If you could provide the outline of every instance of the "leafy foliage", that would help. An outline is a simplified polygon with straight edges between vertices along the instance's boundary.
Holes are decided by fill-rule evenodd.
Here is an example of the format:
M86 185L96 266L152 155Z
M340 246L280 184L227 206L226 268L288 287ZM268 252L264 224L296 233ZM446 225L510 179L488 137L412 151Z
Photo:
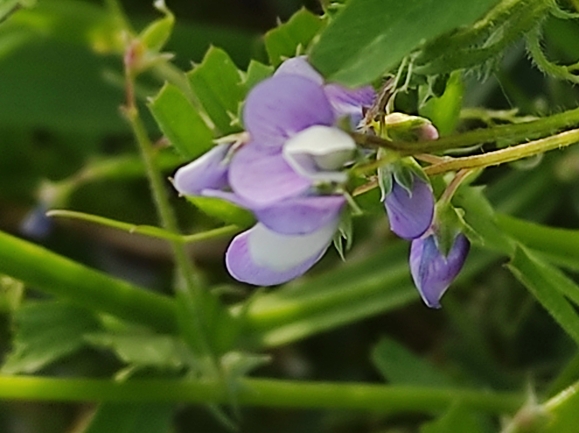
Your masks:
M16 311L14 318L14 324L16 332L13 344L13 349L5 361L1 371L5 374L34 373L44 368L58 360L77 351L86 345L84 338L87 333L99 331L100 327L99 321L89 310L56 300L55 302L44 302L28 303Z
M400 61L423 42L464 25L468 25L479 18L495 4L496 0L487 0L467 3L457 0L433 1L415 1L404 3L393 0L351 0L329 27L313 50L311 56L312 63L328 78L352 86L363 84L377 79L380 75L396 66Z
M171 143L179 152L184 158L194 158L199 156L212 147L212 143L213 133L185 95L175 86L167 83L148 105L160 128Z
M114 0L99 6L80 0L26 1L0 0L0 137L0 310L6 318L0 324L3 358L0 399L94 401L100 404L85 425L73 428L87 432L223 431L238 424L257 433L287 426L286 431L419 431L423 433L504 431L571 432L576 430L579 369L579 289L575 273L579 268L577 153L573 148L541 155L547 150L575 144L579 122L576 82L577 3L546 0L414 1L376 0L322 1L323 15L280 0L260 10L260 24L247 31L214 20L246 17L240 2L174 4L175 13L156 1L157 17L151 5L138 14ZM287 58L304 54L329 82L350 86L373 85L381 94L374 107L364 107L364 126L340 124L360 145L355 158L347 162L348 180L342 187L351 201L336 239L338 254L330 251L306 277L274 289L253 289L226 276L222 253L231 234L256 224L252 212L211 196L186 197L196 209L176 197L169 180L177 166L203 155L218 142L233 143L225 162L252 139L243 132L242 108L247 95ZM440 203L431 230L441 233L435 247L445 255L458 229L474 244L464 269L446 294L440 311L431 311L416 302L419 298L408 270L408 244L394 240L386 225L375 170L389 161L413 156L423 168ZM381 128L389 111L428 117L443 138L432 141L385 140ZM80 210L54 212L41 246L3 232L17 232L28 211L45 224L44 211L55 206ZM1 401L0 431L39 415L28 406L7 406ZM296 12L291 16L277 9L284 22L274 27L271 11L283 3ZM168 400L206 405L211 415L192 409L180 409ZM24 424L23 432L51 433L50 422L38 421L34 428ZM307 416L272 410L268 407L309 408ZM213 13L205 22L187 22L185 6L193 11L194 19ZM452 228L444 227L443 208L452 216ZM139 159L132 146L131 130L142 152ZM392 180L408 187L412 182L400 176ZM245 405L265 406L265 410L246 411ZM367 416L360 408L389 414ZM362 377L379 383L349 383ZM144 180L150 180L152 201Z
M319 17L314 15L305 9L302 9L293 15L289 21L270 31L265 36L265 45L270 61L273 66L278 66L283 60L294 56L298 54L302 54L314 37L319 31L323 24Z
M188 73L188 80L195 95L209 115L220 134L226 134L239 131L239 121L237 117L238 110L245 94L241 81L243 76L225 51L217 48L211 48L204 57L203 62Z

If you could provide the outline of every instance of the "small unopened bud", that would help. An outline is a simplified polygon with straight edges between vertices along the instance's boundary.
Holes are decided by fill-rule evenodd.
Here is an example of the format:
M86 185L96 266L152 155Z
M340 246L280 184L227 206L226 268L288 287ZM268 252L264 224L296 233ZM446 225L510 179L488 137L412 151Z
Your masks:
M416 141L435 140L439 138L439 135L437 130L428 119L416 116L409 115L402 113L391 113L384 117L385 132L390 139L397 141Z

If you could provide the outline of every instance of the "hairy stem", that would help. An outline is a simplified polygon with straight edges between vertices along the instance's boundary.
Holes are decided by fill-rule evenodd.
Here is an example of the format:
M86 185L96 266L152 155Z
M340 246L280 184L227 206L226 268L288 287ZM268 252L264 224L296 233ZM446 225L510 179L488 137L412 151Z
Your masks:
M177 267L176 293L178 298L177 309L177 318L184 337L200 357L208 372L214 375L218 369L207 338L203 319L204 315L200 304L204 294L200 279L192 263L187 256L184 246L181 242L169 240ZM178 229L176 220L166 192L164 180L154 157L155 152L144 125L140 117L134 94L135 72L133 67L136 62L135 58L138 54L138 45L130 44L125 55L125 67L127 102L124 112L137 142L149 181L151 191L162 227L168 232L178 234Z
M413 155L423 153L430 153L471 146L486 143L499 141L514 143L525 140L542 137L572 126L579 125L579 108L577 108L529 122L501 125L492 128L478 129L459 134L448 136L433 141L429 140L416 142L394 142L375 136L358 133L352 133L353 138L359 145L374 148L384 148L396 150L405 155Z
M425 173L430 176L447 172L467 169L482 168L501 164L514 161L546 152L554 149L566 147L575 143L579 142L579 129L568 131L545 138L516 146L495 151L484 154L451 159L425 168Z

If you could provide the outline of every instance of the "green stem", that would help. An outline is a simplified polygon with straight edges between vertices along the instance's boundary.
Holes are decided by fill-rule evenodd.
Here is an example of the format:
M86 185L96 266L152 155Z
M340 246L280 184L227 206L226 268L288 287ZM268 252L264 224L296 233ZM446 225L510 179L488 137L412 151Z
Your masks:
M171 246L176 264L177 277L175 286L177 301L177 319L183 336L196 353L207 374L211 376L218 374L217 364L209 343L205 327L204 312L201 306L205 292L192 261L188 257L183 244L176 241L169 241ZM162 227L167 231L176 234L178 233L178 225L167 195L163 178L154 158L155 152L139 113L135 97L134 89L136 74L135 66L139 60L139 41L128 44L124 57L126 88L126 106L123 111L131 127L134 136L137 142L149 181L152 195Z
M131 224L104 217L86 213L66 210L50 210L45 214L49 217L61 217L75 219L89 222L125 231L131 234L136 234L159 239L186 244L187 243L193 243L223 236L231 235L236 233L241 229L236 225L230 225L190 235L182 235L167 231L155 226Z
M455 389L376 385L357 383L308 383L278 380L254 379L241 379L237 384L236 403L246 406L303 408L311 410L315 408L360 410L385 413L418 412L431 414L442 411L459 401L464 405L485 412L498 414L512 412L524 402L524 396L514 393L494 392L466 389ZM94 379L63 379L17 376L13 377L0 377L0 398L12 400L47 401L145 402L228 403L229 396L226 383L218 381L200 381L171 379L131 380L122 382Z
M546 152L554 149L566 147L575 143L579 142L579 129L568 131L545 138L516 146L499 150L481 155L477 155L451 159L428 167L424 169L425 173L430 176L450 171L455 171L463 169L468 169L488 167L514 161Z
M216 369L203 322L203 312L200 304L204 294L200 280L196 277L197 273L192 263L189 259L182 243L175 241L170 241L171 246L177 267L178 277L176 284L176 291L179 301L177 305L177 315L184 337L194 348L210 370ZM170 233L178 234L176 219L169 202L165 189L165 185L160 171L155 163L153 146L150 141L135 104L130 104L125 111L126 116L130 124L140 149L151 190L163 228Z
M579 76L572 73L571 69L577 66L577 64L569 66L559 65L555 64L548 60L544 53L540 43L541 33L541 29L538 25L533 31L529 32L526 36L527 49L536 65L545 75L551 76L560 79L567 80L578 85L579 81Z
M92 269L33 244L0 232L0 272L22 281L31 287L89 308L111 314L123 319L152 327L161 332L176 332L177 328L175 304L172 299L156 294Z
M579 124L579 108L577 108L533 121L514 124L501 125L490 128L478 129L459 134L448 136L432 141L408 142L393 142L374 136L357 133L351 134L358 145L376 148L382 147L399 151L405 155L413 155L421 153L430 153L493 142L497 141L514 143L525 140L542 137L565 128L571 127Z

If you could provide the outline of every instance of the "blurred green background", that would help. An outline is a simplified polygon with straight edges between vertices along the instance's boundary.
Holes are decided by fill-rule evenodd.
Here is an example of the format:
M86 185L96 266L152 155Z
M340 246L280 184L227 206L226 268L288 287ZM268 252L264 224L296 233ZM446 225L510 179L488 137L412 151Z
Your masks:
M18 11L0 25L0 229L32 240L83 263L162 292L170 293L171 267L169 251L161 241L139 238L85 223L63 220L48 221L41 216L47 206L59 206L141 224L157 223L144 176L124 172L96 180L78 181L78 175L85 166L137 153L132 137L118 110L123 101L122 59L108 38L111 18L104 3L75 0L40 0L34 9ZM540 387L549 382L575 352L570 340L503 266L501 260L494 260L484 271L448 292L442 312L429 310L417 301L392 313L371 318L273 351L273 362L257 372L263 376L301 379L380 381L381 377L369 358L373 348L384 335L402 344L409 351L430 361L457 382L491 387L497 390L521 390L529 380ZM175 64L184 71L200 60L210 44L224 48L242 70L252 58L266 61L261 35L304 5L314 12L321 11L316 1L278 0L172 0L167 3L177 17L177 27L165 50L175 53ZM579 152L571 150L546 156L534 170L527 170L532 162L489 170L479 181L488 184L487 195L500 211L563 227L576 228L579 215ZM544 115L577 106L577 88L545 77L531 66L521 44L510 47L488 78L472 73L466 77L465 107L518 108L521 115ZM243 409L241 432L413 432L424 418L411 416L389 417L350 412ZM83 404L0 403L0 433L45 433L80 432L94 407ZM60 376L80 375L106 378L119 369L121 363L108 353L88 348L45 369L42 373ZM575 22L554 21L546 26L548 54L562 61L573 61L579 51L579 28ZM226 431L206 409L183 406L177 411L173 431L202 433ZM204 243L195 251L195 259L216 284L232 284L222 267L222 257L226 239ZM150 3L135 0L121 2L137 31L159 16ZM358 245L353 252L354 257L379 246L365 236L382 223L382 215L365 217L357 221ZM183 227L190 232L213 224L174 196ZM139 95L142 102L163 84L152 74L139 83ZM0 330L0 350L5 354L10 346L10 319L5 313ZM55 187L76 178L78 187L62 201L54 197ZM340 265L333 252L316 272ZM151 117L143 110L152 137L161 137ZM496 431L497 420L483 418L484 431ZM466 121L463 126L483 126L481 121Z

